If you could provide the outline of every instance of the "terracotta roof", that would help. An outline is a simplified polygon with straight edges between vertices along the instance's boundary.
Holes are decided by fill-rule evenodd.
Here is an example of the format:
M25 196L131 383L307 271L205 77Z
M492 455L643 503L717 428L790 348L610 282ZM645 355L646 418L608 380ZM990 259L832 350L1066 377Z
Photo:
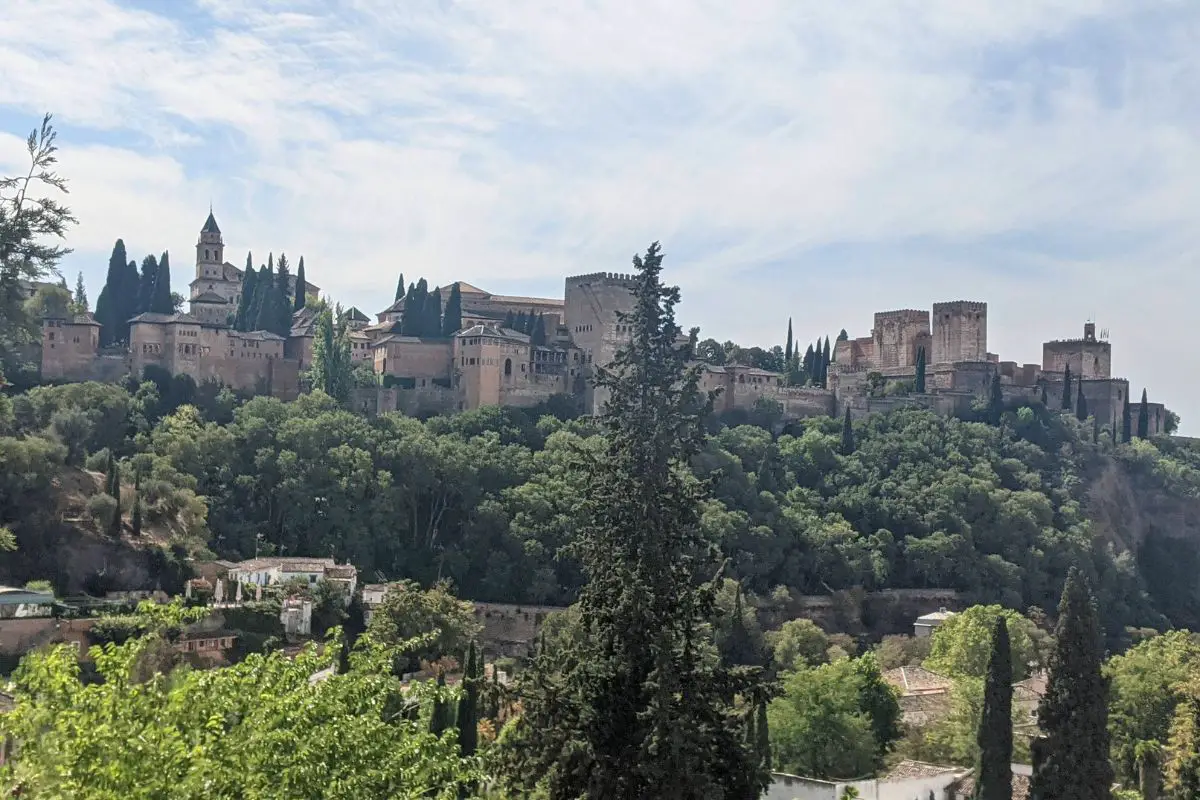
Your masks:
M379 314L394 313L398 313L403 312L404 306L404 299L403 297L396 300Z
M1012 800L1029 800L1031 793L1030 777L1024 775L1014 774L1012 782ZM953 800L973 800L975 793L975 777L967 776L960 781L954 788Z
M464 329L455 334L456 338L483 336L489 336L514 340L526 343L530 341L530 336L514 330L490 324L478 324Z
M904 695L948 692L952 686L952 681L947 677L918 666L907 666L886 670L883 674L884 680L900 689Z
M390 342L420 343L429 344L439 344L444 345L448 343L448 340L440 339L424 338L393 333L381 337L374 342L374 346Z
M101 325L89 311L88 313L80 314L75 315L72 320L72 324L81 325L85 325L101 327Z
M1028 678L1014 684L1015 693L1027 694L1037 698L1045 697L1048 684L1048 677L1047 673L1043 671L1039 671Z
M933 777L950 773L956 773L967 772L965 768L954 766L940 765L924 762L909 760L905 760L898 763L887 772L880 780L895 781L908 780L920 778Z
M165 314L153 312L145 312L128 320L129 323L180 324L200 324L199 320L186 314Z
M333 558L290 557L261 557L261 558L246 560L233 565L230 569L236 569L242 571L255 571L274 567L285 568L289 565L303 564L307 565L316 564L316 570L323 570L327 567L337 566ZM303 571L305 570L291 569L286 571Z

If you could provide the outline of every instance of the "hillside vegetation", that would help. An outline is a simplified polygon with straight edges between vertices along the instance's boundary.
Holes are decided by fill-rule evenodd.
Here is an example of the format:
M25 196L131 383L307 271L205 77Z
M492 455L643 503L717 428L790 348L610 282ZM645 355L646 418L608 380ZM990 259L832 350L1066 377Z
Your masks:
M169 544L237 559L261 551L334 556L355 562L369 578L453 579L461 596L484 600L564 605L574 599L582 581L577 563L557 553L571 538L582 482L570 465L573 451L601 446L594 423L494 407L423 420L391 414L371 420L349 412L318 392L289 405L264 397L242 402L227 391L159 379L125 387L96 384L41 387L12 399L0 441L0 523L13 529L21 552L42 552L56 489L70 468L102 469L111 451L125 485L123 536L128 540L135 476L147 525ZM1115 444L1086 424L1036 406L1006 411L998 425L942 418L915 408L877 415L855 425L848 443L839 420L818 417L789 425L781 437L754 426L714 427L692 468L713 487L700 516L704 532L730 558L729 572L753 592L765 595L780 586L811 595L849 588L954 588L974 602L995 602L1019 609L1053 609L1070 563L1087 564L1111 636L1128 627L1200 626L1200 449L1169 439ZM13 579L45 577L28 558Z

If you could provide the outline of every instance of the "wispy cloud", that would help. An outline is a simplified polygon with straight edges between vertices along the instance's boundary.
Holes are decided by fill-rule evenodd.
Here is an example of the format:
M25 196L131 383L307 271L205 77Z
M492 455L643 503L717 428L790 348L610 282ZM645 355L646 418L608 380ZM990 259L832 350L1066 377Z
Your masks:
M868 0L852 3L518 0L502 3L444 0L200 0L190 3L101 0L7 0L0 10L0 123L19 138L45 109L57 113L80 226L71 263L98 285L111 240L122 235L134 252L174 249L177 283L210 198L237 263L246 249L304 252L311 278L339 298L368 309L382 306L399 271L440 283L460 278L500 290L561 292L563 274L625 268L631 253L660 238L685 296L685 317L719 337L769 343L779 340L789 314L809 332L866 334L873 310L965 297L990 301L991 349L1016 360L1037 361L1042 339L1073 335L1088 315L1114 331L1115 368L1194 419L1200 418L1200 386L1181 365L1199 279L1200 155L1194 99L1200 89L1200 8L1188 0ZM0 138L0 166L20 155L18 138Z

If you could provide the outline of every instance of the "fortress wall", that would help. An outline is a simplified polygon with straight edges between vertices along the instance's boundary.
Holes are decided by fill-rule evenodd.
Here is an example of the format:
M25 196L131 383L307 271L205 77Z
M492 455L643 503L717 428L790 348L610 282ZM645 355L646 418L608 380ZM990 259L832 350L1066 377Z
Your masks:
M928 334L930 329L929 312L908 309L875 313L873 333L876 352L876 363L882 369L915 365L916 355L916 343L921 334Z
M1062 340L1043 343L1042 369L1047 372L1061 373L1069 366L1073 376L1089 379L1107 378L1111 376L1111 346L1109 342L1080 340Z
M962 362L987 362L987 303L967 301L954 301L933 304L932 321L932 352L928 362L936 364Z

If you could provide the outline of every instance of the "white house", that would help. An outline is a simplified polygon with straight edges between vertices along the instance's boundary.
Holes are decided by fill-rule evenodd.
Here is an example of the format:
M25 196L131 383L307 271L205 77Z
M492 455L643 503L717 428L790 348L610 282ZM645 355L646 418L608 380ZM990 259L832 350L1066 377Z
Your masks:
M942 607L939 611L923 615L917 618L913 625L914 629L914 636L920 638L925 638L931 636L933 631L940 626L951 617L955 616L956 612L949 611Z
M857 789L859 800L929 800L931 795L937 800L948 800L955 785L971 773L969 769L903 760L882 777L847 781L826 781L772 772L772 780L761 800L842 800L848 788Z
M338 565L333 558L275 557L265 557L245 561L232 565L227 572L228 582L264 586L277 584L299 579L311 585L326 582L339 584L348 599L354 592L357 585L357 569L351 564Z

